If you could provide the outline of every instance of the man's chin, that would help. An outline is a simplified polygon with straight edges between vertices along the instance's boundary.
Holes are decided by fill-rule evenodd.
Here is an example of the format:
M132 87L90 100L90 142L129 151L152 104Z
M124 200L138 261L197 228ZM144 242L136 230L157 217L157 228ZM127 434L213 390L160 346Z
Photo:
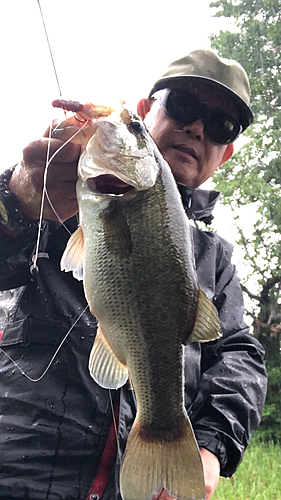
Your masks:
M172 172L177 183L182 184L188 187L193 188L198 187L197 176L197 170L195 173L194 169L193 169L188 166L181 163L180 165L173 164L171 168Z

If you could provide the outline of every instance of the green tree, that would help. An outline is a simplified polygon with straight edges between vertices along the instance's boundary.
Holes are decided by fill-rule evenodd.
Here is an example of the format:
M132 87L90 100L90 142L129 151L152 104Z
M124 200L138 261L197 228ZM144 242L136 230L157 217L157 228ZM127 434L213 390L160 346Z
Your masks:
M255 119L254 124L244 133L245 139L241 148L219 173L214 178L216 187L223 192L223 202L231 205L235 216L240 236L238 243L243 247L245 260L249 266L249 273L242 284L243 290L252 300L252 306L248 312L253 320L254 335L258 338L265 348L267 365L271 379L275 381L269 387L267 406L264 419L276 412L275 424L281 412L281 357L280 353L281 325L281 200L280 192L281 184L281 16L281 0L217 0L209 5L215 9L215 15L230 18L234 23L233 32L221 31L219 35L211 38L212 48L223 57L236 60L242 64L249 76L251 88L251 105ZM241 208L255 206L257 218L253 223L251 236L245 236L239 215ZM252 278L253 274L256 278L254 287Z

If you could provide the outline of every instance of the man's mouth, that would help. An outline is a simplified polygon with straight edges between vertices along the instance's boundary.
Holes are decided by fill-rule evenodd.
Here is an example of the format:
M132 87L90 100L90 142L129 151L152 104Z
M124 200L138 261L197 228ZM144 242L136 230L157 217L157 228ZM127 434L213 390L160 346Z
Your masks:
M173 148L179 151L192 157L197 160L198 158L197 153L194 148L190 148L186 146L182 145L174 145Z

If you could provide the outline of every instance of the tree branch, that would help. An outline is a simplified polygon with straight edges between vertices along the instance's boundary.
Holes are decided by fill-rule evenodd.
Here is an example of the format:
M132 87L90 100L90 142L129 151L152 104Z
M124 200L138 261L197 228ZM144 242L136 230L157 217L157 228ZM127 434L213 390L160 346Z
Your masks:
M242 291L246 293L251 299L256 300L259 302L261 301L261 296L256 295L250 292L246 286L242 284L241 285Z
M267 280L263 286L260 298L260 300L266 303L269 302L269 292L277 283L281 283L281 276L276 276L268 279Z
M242 229L236 224L236 226L241 238L242 244L245 250L246 255L252 266L255 271L261 274L264 279L266 278L264 271L261 270L257 265L254 258L249 253L247 241L245 237Z
M253 312L248 311L250 310L245 309L244 311L245 315L246 315L252 318L255 323L256 320L256 314Z

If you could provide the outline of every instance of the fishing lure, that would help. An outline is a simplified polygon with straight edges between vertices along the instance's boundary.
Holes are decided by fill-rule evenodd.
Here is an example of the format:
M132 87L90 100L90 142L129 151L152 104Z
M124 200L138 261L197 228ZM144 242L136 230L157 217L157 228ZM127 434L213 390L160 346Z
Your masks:
M71 111L75 113L83 110L84 105L77 101L67 100L61 99L57 99L52 101L52 106L56 108L60 108L66 111Z
M85 120L104 118L110 115L116 111L116 109L110 106L105 106L101 104L94 104L90 102L83 105L78 101L67 100L61 99L57 99L52 101L52 106L56 108L60 108L66 111L70 111L74 113L79 113L79 118L83 118Z

